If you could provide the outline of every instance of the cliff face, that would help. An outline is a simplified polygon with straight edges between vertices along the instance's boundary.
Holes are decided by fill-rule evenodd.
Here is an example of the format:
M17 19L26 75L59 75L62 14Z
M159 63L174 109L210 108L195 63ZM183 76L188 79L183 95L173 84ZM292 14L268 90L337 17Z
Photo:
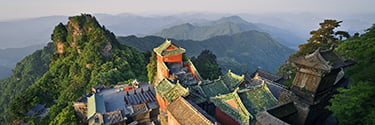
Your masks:
M12 122L16 123L25 122L36 124L78 124L77 119L71 106L71 102L88 92L90 88L100 84L110 85L136 78L142 81L146 80L146 60L144 55L136 50L121 44L117 41L113 33L107 30L96 21L95 17L85 14L79 16L70 17L69 22L65 25L61 23L56 26L51 37L55 49L54 54L50 57L51 61L49 65L49 70L44 73L41 78L37 80L23 92L10 101L9 110L12 118ZM30 117L23 115L38 104L46 104L50 109L45 117L40 120L38 118Z
M104 56L109 56L112 52L114 45L118 45L117 41L112 33L105 29L105 26L101 27L94 17L90 15L84 15L83 16L69 17L69 21L67 25L60 24L56 26L52 35L52 39L56 47L56 52L61 54L66 52L69 53L74 52L80 54L86 46L96 46L91 50L100 52Z

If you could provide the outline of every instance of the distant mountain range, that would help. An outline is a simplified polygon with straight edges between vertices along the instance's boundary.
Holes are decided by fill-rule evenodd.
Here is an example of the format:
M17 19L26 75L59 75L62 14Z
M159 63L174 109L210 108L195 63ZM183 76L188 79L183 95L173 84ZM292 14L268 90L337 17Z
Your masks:
M261 68L267 71L274 72L276 71L278 66L282 64L288 57L294 51L282 45L275 40L270 37L267 33L252 30L229 35L217 36L204 40L200 41L186 40L172 40L173 43L186 49L189 56L196 56L203 50L207 49L212 51L217 57L218 63L222 70L226 71L230 69L237 73L253 72L257 68ZM158 37L154 36L148 36L140 38L133 36L126 37L118 37L119 42L123 43L129 46L135 47L137 49L141 51L150 51L165 41L165 38Z
M271 34L271 37L287 47L294 48L296 49L298 45L304 41L303 38L299 37L288 31L278 28L264 24L255 24L245 21L241 17L237 16L232 16L228 17L224 17L218 20L206 22L194 25L189 23L178 25L165 29L159 32L154 35L160 36L166 38L171 38L185 40L191 39L192 40L203 40L208 39L215 36L226 35L231 35L242 32L251 30L255 30Z
M16 63L20 61L26 56L34 52L39 49L43 48L44 44L39 44L41 45L34 45L22 48L14 48L0 49L0 80L3 79L4 79L10 76L12 72L12 70L16 65Z
M296 45L304 42L309 36L309 31L318 28L318 23L326 18L312 14L305 13L299 14L264 14L260 15L248 14L237 14L240 16L231 16L230 14L210 13L185 13L163 16L164 15L144 16L129 14L114 15L104 14L94 14L96 18L107 28L119 36L135 35L140 36L145 36L163 31L174 31L171 29L176 29L176 32L181 32L186 34L175 38L182 39L188 39L200 36L201 40L210 38L210 36L227 35L232 35L243 31L254 30L271 34L272 38L289 47L296 49ZM0 21L0 79L8 76L17 61L30 54L36 49L40 49L50 41L51 33L55 25L61 22L67 22L67 16L46 16L48 17L31 18L27 19L4 21ZM363 14L359 15L342 17L331 17L334 19L343 20L342 26L340 30L345 30L351 33L362 31L372 25L375 21L375 17L371 14ZM6 48L13 48L11 49L4 49ZM172 34L168 32L166 34ZM202 34L197 34L199 32Z
M125 13L123 14L114 15L106 14L93 14L105 27L113 32L117 35L122 36L132 35L143 36L154 34L161 31L166 28L187 23L197 26L205 26L223 17L231 17L231 14L209 13L180 13L173 15L163 15L143 16ZM55 25L61 22L67 22L67 16L45 16L47 17L32 18L16 20L0 21L0 48L20 48L38 44L45 44L50 41L50 34ZM318 23L325 19L321 15L317 15L308 13L293 14L289 13L267 14L236 14L245 20L245 22L233 20L229 21L236 24L241 23L247 23L251 22L259 28L264 29L259 31L270 33L274 39L283 43L289 39L281 39L282 34L278 35L272 32L288 31L284 34L298 36L300 39L289 41L301 43L308 39L310 31L318 28ZM360 32L371 26L375 21L375 16L372 14L356 14L358 15L328 17L332 19L343 20L341 29L352 33L356 32ZM223 22L218 21L216 24Z

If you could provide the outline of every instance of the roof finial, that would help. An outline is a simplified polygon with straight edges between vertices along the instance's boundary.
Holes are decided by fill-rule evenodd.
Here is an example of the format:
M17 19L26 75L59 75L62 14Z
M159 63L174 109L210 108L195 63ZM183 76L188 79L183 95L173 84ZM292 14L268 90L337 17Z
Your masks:
M165 41L166 42L167 42L171 43L170 39L169 41L167 37Z

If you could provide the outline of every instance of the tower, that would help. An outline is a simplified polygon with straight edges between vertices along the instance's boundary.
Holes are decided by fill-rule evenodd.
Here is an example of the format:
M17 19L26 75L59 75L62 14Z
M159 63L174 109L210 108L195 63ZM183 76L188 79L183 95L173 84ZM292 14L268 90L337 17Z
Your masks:
M328 100L330 99L333 94L336 85L342 81L344 75L343 71L343 67L350 65L352 62L343 59L336 55L333 51L333 49L325 50L323 51L319 49L309 55L292 58L289 60L294 63L298 67L297 72L290 90L295 94L297 98L292 98L292 100L296 106L298 111L298 119L297 124L320 124L330 112L324 108L329 104Z
M183 63L182 57L185 52L185 49L178 47L172 44L171 41L167 40L165 42L158 47L153 49L153 50L157 55L157 81L161 81L164 78L170 78L171 71L175 69L172 67L182 67Z

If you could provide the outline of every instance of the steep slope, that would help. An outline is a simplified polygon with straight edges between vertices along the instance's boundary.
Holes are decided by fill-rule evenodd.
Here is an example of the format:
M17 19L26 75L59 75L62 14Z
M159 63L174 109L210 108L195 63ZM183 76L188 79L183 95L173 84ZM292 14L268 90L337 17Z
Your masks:
M293 51L274 40L267 34L262 32L254 31L247 31L245 32L238 33L231 35L218 36L205 40L201 41L183 40L172 40L173 43L186 49L189 56L196 56L203 50L207 49L212 51L217 57L218 62L223 71L230 69L236 73L253 72L258 67L271 72L275 72L277 67L284 62ZM127 37L119 37L118 40L122 43L136 48L141 51L151 51L155 47L163 42L165 39L159 37L153 36L149 36L140 38L133 36L129 36Z
M16 65L16 63L20 61L26 56L31 54L35 51L42 48L46 44L41 44L39 45L34 45L22 48L14 48L0 49L0 80L8 77L12 74L12 70Z
M38 79L49 69L50 57L53 53L54 51L54 47L52 43L49 43L47 46L40 50L35 51L35 52L28 56L27 56L17 63L16 67L13 70L13 74L9 77L8 78L1 81L0 82L0 124L5 124L9 118L9 111L7 110L9 101L15 97L17 95L23 92L33 83Z
M303 39L299 37L294 35L288 31L278 28L270 26L263 24L255 24L245 21L241 17L237 16L232 16L228 17L224 17L218 20L202 23L194 25L190 24L183 24L174 26L163 30L154 34L166 38L171 38L183 40L204 40L215 36L226 35L233 35L233 34L251 30L255 30L269 33L274 40L280 41L280 43L288 47L295 48Z
M71 102L88 92L90 88L100 84L110 85L130 79L136 78L142 80L147 80L145 67L146 63L144 55L129 47L121 44L116 40L114 34L107 30L96 21L95 17L83 13L81 16L69 17L69 21L65 26L61 23L55 27L52 35L53 45L55 49L54 53L51 58L51 62L49 66L49 70L38 80L23 92L10 101L9 108L10 114L13 123L26 122L36 124L55 124L59 123L70 124L79 124L71 106ZM34 116L25 116L24 114L37 104L46 104L50 108L46 116L39 120Z

